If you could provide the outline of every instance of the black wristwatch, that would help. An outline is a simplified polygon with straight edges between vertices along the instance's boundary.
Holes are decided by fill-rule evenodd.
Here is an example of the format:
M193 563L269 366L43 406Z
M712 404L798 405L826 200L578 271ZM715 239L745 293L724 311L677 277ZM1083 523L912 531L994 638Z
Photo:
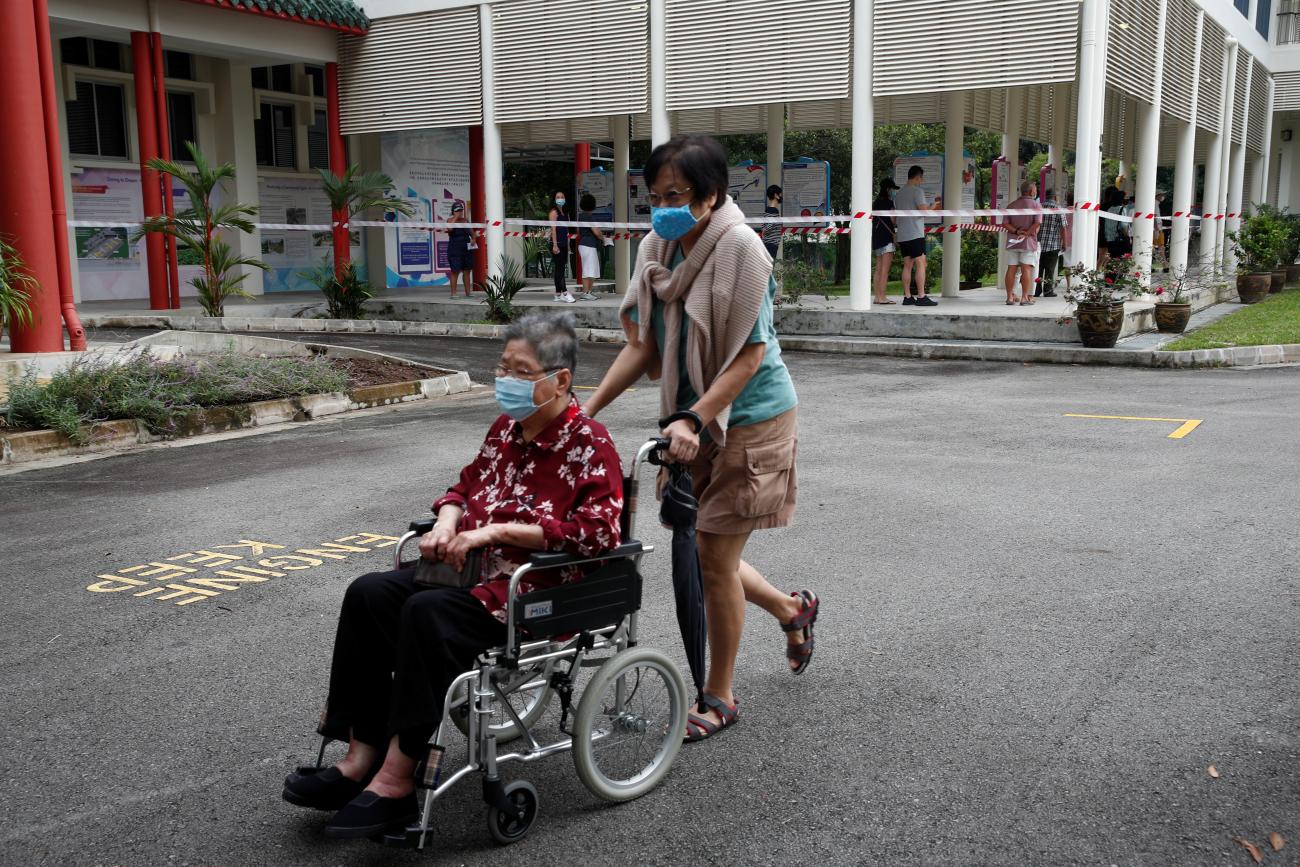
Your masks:
M698 435L704 429L705 425L700 415L692 410L687 409L676 412L659 421L659 426L661 430L674 422L682 420L687 420L692 422L694 427L694 432Z

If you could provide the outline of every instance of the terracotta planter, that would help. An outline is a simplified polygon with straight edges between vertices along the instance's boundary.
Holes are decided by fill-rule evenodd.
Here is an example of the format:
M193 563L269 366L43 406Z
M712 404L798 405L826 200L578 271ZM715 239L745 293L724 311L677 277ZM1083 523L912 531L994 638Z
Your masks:
M1300 264L1293 264L1286 267L1286 279L1288 283L1291 283L1300 281Z
M1270 272L1237 274L1236 282L1238 295L1242 304L1252 304L1261 301L1269 294L1272 280Z
M1286 270L1276 270L1271 273L1269 294L1281 292L1285 285L1286 281Z
M1188 323L1192 312L1190 303L1155 303L1154 316L1158 331L1162 333L1183 333Z
M1124 306L1123 301L1109 305L1079 305L1076 310L1075 319L1083 346L1091 348L1113 348L1118 340L1124 320Z

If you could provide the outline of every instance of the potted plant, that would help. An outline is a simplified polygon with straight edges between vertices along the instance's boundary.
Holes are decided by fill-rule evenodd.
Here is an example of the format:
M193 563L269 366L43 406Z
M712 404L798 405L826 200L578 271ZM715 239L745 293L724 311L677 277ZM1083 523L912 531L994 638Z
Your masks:
M257 212L257 206L235 202L218 205L216 201L225 180L235 178L235 166L230 163L212 166L193 142L185 142L196 170L191 172L175 162L154 158L147 162L149 168L173 177L186 187L190 207L173 218L162 214L143 221L140 233L156 232L171 236L192 253L203 269L203 273L191 281L197 291L199 302L208 316L223 317L225 299L232 296L250 297L241 285L248 275L241 267L246 266L269 270L266 264L253 258L238 256L219 235L223 231L251 233L254 229L251 219Z
M1067 325L1072 319L1076 324L1083 346L1093 348L1111 348L1116 344L1123 326L1125 300L1142 291L1140 282L1141 274L1135 270L1133 258L1131 254L1108 260L1104 269L1088 269L1080 264L1064 270L1069 279L1063 296L1066 304L1073 309L1073 317L1065 317L1058 321Z
M1284 238L1280 263L1286 274L1285 283L1300 281L1300 264L1296 264L1300 257L1300 214L1282 212L1280 216L1281 223L1284 230Z
M0 335L15 322L29 327L33 320L30 297L32 289L36 287L36 280L29 274L19 253L4 236L0 236Z
M1162 333L1183 333L1191 317L1191 302L1186 300L1186 294L1189 288L1188 270L1184 267L1174 271L1169 279L1164 284L1153 286L1150 291L1156 296L1154 316L1158 331Z
M1284 241L1282 225L1270 216L1263 213L1255 213L1243 219L1238 230L1228 233L1228 237L1233 246L1237 258L1238 272L1236 279L1238 295L1242 303L1249 304L1263 300L1270 292L1274 267L1278 260L1279 252Z
M959 289L966 290L979 288L985 276L997 270L997 250L992 233L977 231L967 231L962 233L961 246L961 269L962 279Z

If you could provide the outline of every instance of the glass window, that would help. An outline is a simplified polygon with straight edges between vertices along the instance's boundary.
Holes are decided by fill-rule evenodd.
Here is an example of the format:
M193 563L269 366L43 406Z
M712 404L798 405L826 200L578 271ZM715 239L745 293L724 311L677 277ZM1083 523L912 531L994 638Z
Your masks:
M312 124L308 129L308 145L309 167L313 169L322 168L329 168L329 145L327 112L316 108L313 115L314 119Z
M292 65L285 64L273 66L255 67L252 70L253 87L257 89L270 90L289 93L294 93L292 81Z
M164 50L164 71L165 77L187 80L194 80L193 56L186 52Z
M296 169L295 119L293 106L273 103L261 103L261 117L255 121L255 132L257 159L259 165L276 168Z
M167 92L169 142L172 156L174 160L190 161L190 156L186 142L197 143L195 100L193 93L177 92Z
M118 43L102 40L95 40L83 37L60 39L61 58L65 64L123 71L123 63L122 46Z
M1249 12L1249 0L1234 0L1234 4L1238 11L1244 16L1248 16Z
M1258 0L1256 16L1256 30L1266 39L1268 38L1271 19L1271 0Z
M305 73L311 85L311 96L325 97L325 73L322 67L309 65L304 67Z
M72 154L124 159L128 157L124 86L120 85L81 81L76 81L76 99L66 102L69 148Z

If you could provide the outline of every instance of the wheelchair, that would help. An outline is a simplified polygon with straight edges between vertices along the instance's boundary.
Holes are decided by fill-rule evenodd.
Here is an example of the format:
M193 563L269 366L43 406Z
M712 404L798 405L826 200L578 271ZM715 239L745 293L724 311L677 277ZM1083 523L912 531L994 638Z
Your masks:
M578 778L595 796L614 803L634 799L654 789L667 774L681 746L688 707L688 692L680 670L663 652L637 644L637 621L642 589L639 561L654 548L634 540L638 474L645 463L661 464L668 441L656 438L643 445L623 482L622 545L592 557L538 552L510 576L506 644L480 654L475 667L457 677L448 690L442 718L415 776L421 811L414 824L378 838L388 845L422 850L430 830L433 803L464 778L480 773L489 833L501 844L515 843L527 835L539 813L539 791L524 778L505 783L499 768L508 762L533 762L556 753L571 752ZM520 595L519 582L531 571L567 566L600 564L577 582ZM432 518L412 522L395 547L395 568L411 565L401 559L404 546L433 529ZM539 741L536 729L552 702L560 702L559 736L546 744ZM465 763L454 770L443 765L453 727L466 737ZM313 773L323 768L328 736L322 741L315 766L299 768L298 773ZM576 691L577 676L583 668L596 668L586 685Z

